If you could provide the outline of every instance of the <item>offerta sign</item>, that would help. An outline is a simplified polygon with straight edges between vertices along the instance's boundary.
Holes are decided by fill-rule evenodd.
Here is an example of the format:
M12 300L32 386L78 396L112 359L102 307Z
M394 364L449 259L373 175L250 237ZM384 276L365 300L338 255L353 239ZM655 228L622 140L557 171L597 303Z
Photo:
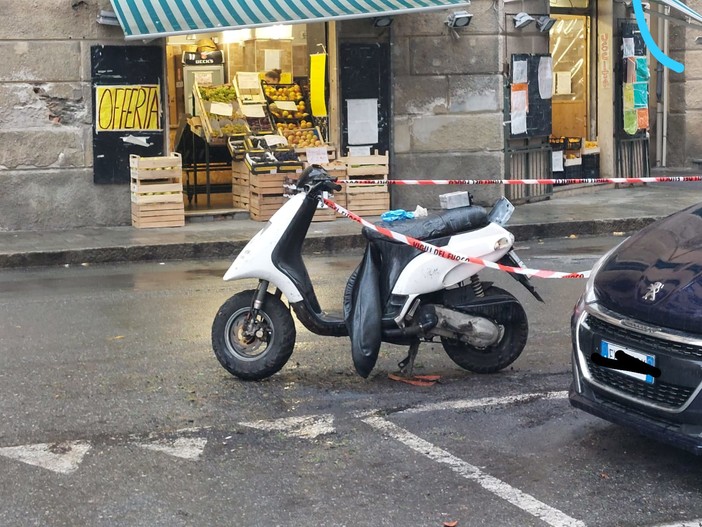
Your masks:
M161 130L160 85L120 85L118 86L96 86L96 131L122 131Z

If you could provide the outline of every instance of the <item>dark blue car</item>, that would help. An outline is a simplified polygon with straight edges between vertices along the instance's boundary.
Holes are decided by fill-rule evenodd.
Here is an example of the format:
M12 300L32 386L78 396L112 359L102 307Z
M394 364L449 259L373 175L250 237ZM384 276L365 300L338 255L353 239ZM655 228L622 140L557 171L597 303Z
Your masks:
M576 305L572 319L573 361L573 380L569 396L572 405L609 421L634 428L643 434L702 455L702 301L702 204L698 204L650 225L629 238L606 254L594 267L585 292Z

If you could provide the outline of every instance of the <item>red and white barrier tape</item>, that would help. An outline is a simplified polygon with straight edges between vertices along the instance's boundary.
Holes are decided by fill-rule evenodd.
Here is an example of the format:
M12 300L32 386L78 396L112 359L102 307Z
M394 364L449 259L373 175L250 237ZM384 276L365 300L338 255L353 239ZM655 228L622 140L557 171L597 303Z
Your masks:
M418 249L450 260L474 264L507 272L543 278L587 278L590 274L590 270L586 271L573 273L569 273L546 270L540 270L507 266L500 264L473 257L458 255L449 251L421 241L411 237L400 234L388 229L374 225L329 199L323 198L324 204L348 218L385 236Z
M345 179L337 181L340 183L350 184L371 185L385 184L394 185L492 185L496 184L513 185L540 185L598 183L646 183L669 182L687 182L702 181L702 176L673 176L669 177L616 178L589 178L567 179L509 179L511 180L499 179L455 180L384 180L380 179L354 180Z

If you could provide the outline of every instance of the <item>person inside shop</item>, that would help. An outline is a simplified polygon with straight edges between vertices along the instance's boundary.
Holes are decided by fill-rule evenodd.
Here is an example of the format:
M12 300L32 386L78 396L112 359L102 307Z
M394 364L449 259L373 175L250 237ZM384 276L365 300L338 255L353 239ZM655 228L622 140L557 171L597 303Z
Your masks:
M273 69L273 70L266 72L264 76L264 81L268 84L280 84L281 75L282 71L281 69Z

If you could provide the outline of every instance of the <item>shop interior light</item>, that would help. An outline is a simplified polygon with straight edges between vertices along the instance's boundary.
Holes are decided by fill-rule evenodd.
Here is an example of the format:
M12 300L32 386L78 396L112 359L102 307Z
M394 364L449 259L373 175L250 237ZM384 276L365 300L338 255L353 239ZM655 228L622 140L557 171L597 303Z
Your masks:
M447 19L445 23L449 28L464 28L468 27L472 19L473 15L464 10L460 11L456 11L450 14Z
M388 27L392 24L393 20L393 18L388 16L384 16L380 17L375 17L373 20L373 25L376 27L380 28L384 28Z
M556 19L550 17L546 15L541 16L536 16L536 22L537 26L540 32L548 32L556 22Z
M534 21L534 18L525 12L521 12L513 16L514 25L515 29L521 29L525 27Z

